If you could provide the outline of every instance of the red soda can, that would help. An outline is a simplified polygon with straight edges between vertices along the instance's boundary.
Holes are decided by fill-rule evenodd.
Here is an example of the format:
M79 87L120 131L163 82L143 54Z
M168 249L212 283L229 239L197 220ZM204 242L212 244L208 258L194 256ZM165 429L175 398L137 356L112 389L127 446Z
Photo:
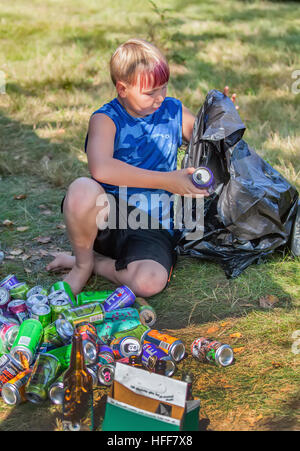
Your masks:
M4 353L9 352L19 331L19 326L13 323L8 322L6 323L1 322L0 325L0 351Z
M10 313L14 314L21 324L24 320L29 319L29 313L26 304L27 303L23 300L18 299L12 301L8 304L7 309Z
M229 345L218 342L219 341L209 339L204 337L195 339L191 346L191 352L194 357L202 362L213 362L220 366L226 366L230 365L233 361L234 357L232 348Z

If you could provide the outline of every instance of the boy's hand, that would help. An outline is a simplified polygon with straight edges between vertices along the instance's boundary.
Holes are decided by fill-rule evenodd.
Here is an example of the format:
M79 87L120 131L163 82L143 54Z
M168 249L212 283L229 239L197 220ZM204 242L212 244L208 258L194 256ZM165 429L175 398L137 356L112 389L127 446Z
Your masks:
M168 180L166 189L170 192L184 196L184 195L192 197L196 197L197 195L201 195L205 197L209 196L208 190L203 190L198 188L192 183L191 176L196 169L192 167L174 171L168 173Z
M225 86L223 92L224 95L229 96L229 87L227 86ZM236 93L232 94L231 99L234 104L236 99L236 94L234 94ZM238 110L239 108L236 104L236 109Z

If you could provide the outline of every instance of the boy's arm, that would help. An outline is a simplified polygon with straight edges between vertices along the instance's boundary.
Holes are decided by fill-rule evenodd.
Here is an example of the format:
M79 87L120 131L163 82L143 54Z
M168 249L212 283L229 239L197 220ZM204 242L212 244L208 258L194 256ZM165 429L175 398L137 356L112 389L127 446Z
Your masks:
M193 130L195 119L196 118L192 112L182 104L182 134L185 141L189 142L191 138Z
M107 115L98 113L92 116L90 120L88 134L87 154L88 158L88 168L93 178L101 182L113 185L142 188L162 189L174 193L182 195L187 194L191 195L196 194L202 194L207 195L206 191L197 189L191 181L189 175L194 172L195 168L188 168L176 171L164 172L142 169L126 163L113 157L114 149L114 141L116 130L114 122Z
M116 131L116 127L113 121L108 116L99 113L91 117L89 125L87 152L89 170L93 178L101 182L118 186L122 186L146 188L161 188L164 183L164 174L161 172L142 169L113 158L114 148L114 140Z

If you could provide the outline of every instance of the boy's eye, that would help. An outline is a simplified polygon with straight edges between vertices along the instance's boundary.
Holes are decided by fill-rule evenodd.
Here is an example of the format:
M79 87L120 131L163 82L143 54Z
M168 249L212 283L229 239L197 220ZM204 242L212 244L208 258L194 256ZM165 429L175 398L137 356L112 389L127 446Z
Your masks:
M150 95L154 95L160 91L163 91L167 89L167 85L159 89L153 90L155 91L145 92L144 94L148 95L152 96Z

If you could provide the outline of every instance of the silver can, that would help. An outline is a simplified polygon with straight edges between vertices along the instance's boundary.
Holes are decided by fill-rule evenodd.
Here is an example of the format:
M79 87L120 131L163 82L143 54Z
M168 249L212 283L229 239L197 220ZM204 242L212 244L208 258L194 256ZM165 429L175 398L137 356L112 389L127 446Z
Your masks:
M98 364L98 369L97 373L98 381L100 385L111 386L113 383L115 371L115 365L113 364L103 364L105 365Z
M40 304L48 304L48 297L44 295L38 294L37 294L29 297L26 301L26 303L28 310L31 310L33 306L33 305Z
M11 297L9 292L6 288L2 287L0 287L0 307L1 309L5 309L10 301L11 299Z
M130 336L126 336L128 337L122 337L111 340L113 341L109 344L112 349L115 357L118 358L128 357L134 355L140 355L142 351L142 345L140 341L136 337Z
M47 296L47 290L41 286L39 285L32 287L27 293L26 295L27 299L31 297L31 296L38 295L43 295Z
M67 291L61 290L57 290L52 292L48 295L48 299L50 303L50 305L52 300L57 298L62 299L66 299L71 306L73 306L73 304L70 299L70 298L66 292Z
M3 385L1 394L4 402L9 405L17 405L26 400L25 391L25 386L30 376L30 371L27 370L20 373L14 378L9 381Z

